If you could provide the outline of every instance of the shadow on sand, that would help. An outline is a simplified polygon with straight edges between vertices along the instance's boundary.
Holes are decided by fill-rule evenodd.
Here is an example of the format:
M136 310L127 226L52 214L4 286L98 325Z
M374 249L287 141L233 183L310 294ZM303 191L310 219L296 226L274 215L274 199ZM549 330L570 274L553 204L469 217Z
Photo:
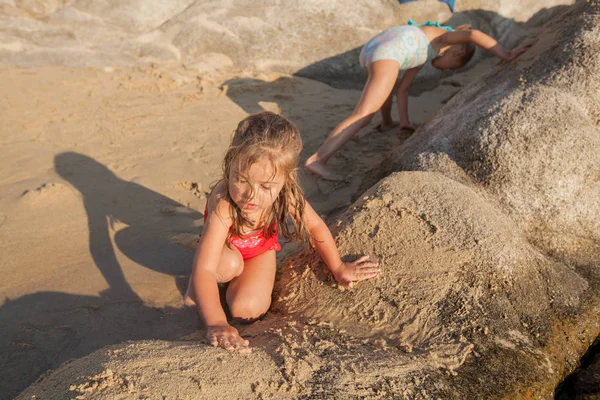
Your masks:
M193 258L193 250L175 243L173 239L176 235L188 234L191 238L200 231L195 221L202 220L202 215L162 195L135 183L121 180L102 164L82 154L67 152L55 156L55 171L81 193L88 219L89 247L94 262L110 288L96 296L76 295L57 292L38 292L13 300L8 299L0 309L0 325L2 332L0 339L1 399L11 399L49 369L55 368L68 359L82 357L104 346L130 340L153 339L175 339L196 329L197 321L192 311L181 308L156 308L145 305L126 280L110 237L111 225L118 221L128 226L114 233L113 240L119 251L138 264L175 278L180 292L185 286Z

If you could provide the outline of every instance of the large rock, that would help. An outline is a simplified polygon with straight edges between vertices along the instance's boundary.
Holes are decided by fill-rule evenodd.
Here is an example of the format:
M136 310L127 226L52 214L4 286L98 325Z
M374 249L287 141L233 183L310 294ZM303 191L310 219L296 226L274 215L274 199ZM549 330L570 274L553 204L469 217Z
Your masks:
M505 213L511 217L531 242L554 257L585 264L586 255L596 254L600 237L600 156L600 136L597 131L600 118L600 59L600 38L594 6L590 4L591 12L573 17L574 10L547 24L533 48L507 67L494 70L453 98L446 107L409 139L398 154L397 163L401 169L436 172L491 195Z
M424 0L401 5L396 0L348 0L332 2L312 1L230 0L225 2L182 0L168 2L129 0L124 1L104 0L23 0L0 2L0 64L28 67L51 64L74 66L128 66L150 63L181 64L204 73L242 69L296 73L340 87L362 87L366 73L358 64L358 54L363 44L374 35L391 26L407 23L408 18L422 23L427 20L447 21L452 24L470 23L492 34L508 46L512 46L572 0L528 0L515 5L513 1L459 1L457 13L453 15L447 5L437 0ZM428 66L420 77L426 80L441 75Z

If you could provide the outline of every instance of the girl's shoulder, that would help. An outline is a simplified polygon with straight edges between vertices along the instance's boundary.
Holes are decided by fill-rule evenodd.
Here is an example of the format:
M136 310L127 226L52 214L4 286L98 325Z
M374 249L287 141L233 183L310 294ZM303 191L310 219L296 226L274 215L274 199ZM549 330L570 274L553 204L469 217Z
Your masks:
M229 201L225 199L225 185L223 181L221 181L213 188L207 200L205 211L205 220L209 219L211 216L215 215L219 217L219 219L226 223L227 225L231 225L232 221L231 214L231 205Z

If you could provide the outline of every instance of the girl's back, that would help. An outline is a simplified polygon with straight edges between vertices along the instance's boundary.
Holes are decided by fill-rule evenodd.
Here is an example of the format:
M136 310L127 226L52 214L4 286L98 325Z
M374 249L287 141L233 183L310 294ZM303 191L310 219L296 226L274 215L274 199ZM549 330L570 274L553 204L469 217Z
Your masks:
M360 63L363 68L366 68L373 63L380 60L388 59L397 60L400 64L400 70L405 70L423 65L438 55L430 45L430 41L424 30L425 28L430 29L441 29L433 27L420 27L404 25L389 28L374 37L366 43L361 52L360 57Z

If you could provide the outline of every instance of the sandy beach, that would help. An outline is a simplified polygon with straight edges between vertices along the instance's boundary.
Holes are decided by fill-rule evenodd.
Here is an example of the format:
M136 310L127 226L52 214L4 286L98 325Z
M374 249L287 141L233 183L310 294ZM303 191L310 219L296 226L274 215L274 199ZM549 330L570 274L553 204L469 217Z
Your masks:
M20 388L60 362L83 355L106 344L142 338L172 339L195 331L197 323L194 313L182 308L181 295L189 275L197 236L202 228L202 214L210 185L219 179L222 158L236 123L249 113L265 109L282 113L294 121L303 133L305 156L316 149L342 114L351 111L361 92L352 90L337 90L316 81L279 74L244 75L230 79L207 81L186 72L150 68L109 69L49 67L30 70L4 69L1 79L7 95L2 99L3 121L1 138L5 156L2 171L2 226L0 239L4 270L2 320L6 334L3 353L12 355L7 361L6 385ZM303 173L304 189L311 204L325 217L348 206L355 197L379 179L371 175L408 134L377 132L374 123L344 149L331 165L338 171L353 171L351 183L329 183ZM410 100L415 123L422 123L438 109L444 99L461 89L454 82ZM15 368L14 360L28 360Z
M95 65L76 65L80 56L58 49L70 35L25 40L22 48L8 48L19 17L59 31L71 20L86 25L80 14L83 4L44 4L45 10L20 8L9 1L2 5L1 40L0 109L0 259L1 399L14 398L41 377L40 384L21 395L59 398L58 382L70 381L72 398L189 398L192 389L173 388L140 390L140 385L114 369L118 363L93 353L106 347L109 355L121 354L141 376L147 368L175 372L190 364L189 376L198 376L199 398L234 397L242 393L255 398L329 397L327 383L315 384L313 375L343 376L352 398L428 398L436 389L460 399L462 394L446 388L459 367L493 347L485 339L510 349L532 346L540 336L552 344L555 323L515 316L520 306L507 307L507 316L484 317L531 328L528 332L492 335L471 313L479 312L475 305L460 307L463 290L476 292L476 302L486 303L480 289L522 274L528 279L498 293L517 293L538 280L541 294L553 299L537 309L571 317L590 314L596 306L573 312L595 284L595 272L588 275L571 266L596 265L597 245L590 228L581 229L590 247L577 242L584 261L555 257L551 262L562 266L555 271L545 266L552 248L559 255L566 247L539 232L540 243L528 237L528 227L511 208L512 196L501 196L478 181L477 174L443 172L444 164L410 155L411 133L398 130L378 133L379 116L330 160L330 169L349 178L342 182L325 181L301 170L301 184L308 200L332 227L345 254L351 255L369 238L384 248L379 254L392 266L402 265L402 272L380 279L380 296L354 304L336 290L315 297L328 303L351 307L358 313L341 317L322 304L306 302L311 290L321 291L328 278L320 274L301 244L286 244L278 256L279 265L286 265L281 286L276 289L274 313L243 331L257 344L256 359L234 360L203 343L201 325L195 312L182 303L210 186L220 178L223 155L238 121L261 109L283 114L298 126L304 143L301 161L316 151L332 129L355 108L361 91L342 83L340 88L289 73L305 61L296 58L284 69L267 50L250 65L242 65L234 55L202 57L203 65L181 62L195 53L179 41L180 60L157 60L157 54L177 54L164 40L174 28L148 19L155 36L140 39L144 26L122 28L128 23L105 10L106 20L153 47L153 61L133 65L125 58L101 65L102 55L113 48L98 46L88 60ZM431 130L440 122L438 111L481 77L513 68L523 75L539 56L532 56L515 67L478 54L477 64L453 74L427 75L411 94L409 112L412 122ZM505 3L493 12L504 15L495 28L512 44L544 24L531 11L516 19ZM418 171L409 161L434 166L451 178L407 178L367 191L401 166L408 171ZM457 244L488 236L496 260L515 274L485 264L477 249ZM381 228L402 237L403 257L386 248L391 239L376 236ZM423 331L422 326L438 327L424 312L445 305L440 315L452 321L438 330ZM577 351L583 353L595 335L587 322L573 322L568 329L587 329ZM399 298L418 296L381 310L380 316L370 315L390 293ZM546 358L553 372L564 358L529 352L539 365ZM78 40L94 43L91 23L80 28ZM376 29L373 25L349 40L358 43ZM431 15L451 16L447 8L436 3ZM44 65L42 48L61 56ZM443 219L453 215L440 229L443 237L436 236L435 218ZM565 279L565 293L553 292L554 283ZM427 208L427 202L444 200L447 208ZM528 263L543 271L513 268L513 264ZM402 202L422 188L423 200ZM441 154L453 138L436 141ZM372 369L357 385L350 377ZM220 380L224 371L240 378ZM303 276L303 286L295 290L297 276ZM383 372L388 361L394 380ZM184 13L184 1L171 12ZM545 2L546 8L559 7L559 2ZM381 9L372 19L384 21ZM347 372L333 374L334 364ZM489 273L491 283L476 276ZM324 361L330 345L332 360ZM92 362L80 361L93 352ZM464 3L464 9L484 6ZM514 24L514 39L506 21ZM223 370L208 371L213 363ZM377 231L369 224L378 218ZM63 378L51 378L57 369ZM349 358L358 353L363 361ZM179 364L171 365L175 353ZM330 387L345 387L338 381Z

